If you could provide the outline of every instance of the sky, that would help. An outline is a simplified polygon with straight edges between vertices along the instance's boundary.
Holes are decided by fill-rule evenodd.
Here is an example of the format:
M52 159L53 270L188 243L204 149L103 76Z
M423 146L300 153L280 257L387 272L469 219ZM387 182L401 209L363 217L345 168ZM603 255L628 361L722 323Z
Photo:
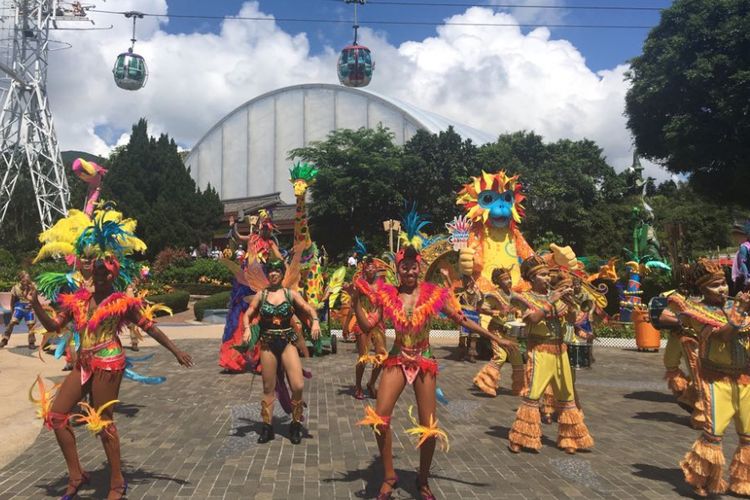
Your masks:
M630 58L638 55L649 29L594 29L521 26L530 24L625 25L654 26L659 21L659 11L592 10L575 7L597 6L666 8L670 0L398 0L406 5L378 4L373 0L360 9L360 41L371 48L377 65L370 89L494 134L530 129L549 140L590 138L602 147L610 165L621 171L632 161L632 138L625 127L624 98L628 85L624 77ZM112 82L111 68L116 55L129 47L131 23L121 15L92 12L88 15L102 31L54 31L50 37L73 47L51 53L48 80L49 97L61 148L81 150L107 155L114 145L126 143L131 125L142 116L149 120L151 134L166 132L185 148L190 148L215 122L251 98L282 86L313 82L337 83L335 64L338 51L352 40L352 7L338 0L110 0L96 5L101 10L218 17L214 19L147 17L138 22L135 51L145 57L151 74L145 88L136 92L121 91ZM645 162L646 174L662 179L669 178L658 166ZM289 18L339 20L343 23L275 21ZM368 24L368 20L428 23L421 25ZM258 22L220 19L236 15L269 19ZM450 25L444 23L509 24L505 27ZM413 5L419 3L454 3L450 6Z

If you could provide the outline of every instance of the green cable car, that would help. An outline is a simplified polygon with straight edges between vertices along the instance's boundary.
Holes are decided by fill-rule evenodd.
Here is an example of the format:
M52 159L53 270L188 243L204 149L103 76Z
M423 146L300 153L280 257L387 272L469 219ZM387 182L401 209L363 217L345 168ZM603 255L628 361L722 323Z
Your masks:
M118 55L112 70L116 85L120 88L133 91L138 90L145 86L148 76L148 70L145 61L143 57L133 52L132 48L125 52Z

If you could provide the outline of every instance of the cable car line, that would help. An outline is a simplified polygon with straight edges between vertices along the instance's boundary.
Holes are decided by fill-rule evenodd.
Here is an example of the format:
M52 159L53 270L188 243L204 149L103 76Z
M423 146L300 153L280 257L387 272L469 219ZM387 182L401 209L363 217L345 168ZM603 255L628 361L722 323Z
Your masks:
M567 5L503 4L485 4L450 2L430 2L422 1L408 2L392 0L367 0L369 5L410 6L462 7L479 7L495 9L513 8L518 9L530 8L539 9L574 10L599 10L622 11L652 11L659 12L665 9L660 7L639 7L617 6L577 5ZM340 3L345 0L327 0L336 3Z
M483 23L440 21L371 20L367 21L359 21L359 25L373 25L438 26L497 27L536 28L544 27L552 28L613 29L652 29L656 25L621 25L613 24L609 25L591 24L561 24L539 23ZM337 19L319 19L268 17L238 16L222 16L143 13L145 17L171 18L178 19L225 20L288 22L297 22L327 24L348 24L349 21ZM90 12L118 15L124 15L126 12L91 9Z

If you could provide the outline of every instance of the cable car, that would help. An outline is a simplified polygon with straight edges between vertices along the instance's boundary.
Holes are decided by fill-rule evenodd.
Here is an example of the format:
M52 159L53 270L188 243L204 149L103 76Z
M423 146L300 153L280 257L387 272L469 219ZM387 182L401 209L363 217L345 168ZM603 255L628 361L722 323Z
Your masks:
M354 44L346 47L340 53L337 64L338 76L340 83L349 87L362 87L367 86L370 82L372 77L374 66L370 50L366 47L358 44Z
M136 41L136 23L137 19L142 19L145 15L139 12L132 11L124 13L126 18L132 18L133 22L131 44L130 48L117 56L112 72L116 85L120 88L133 91L138 90L144 87L148 78L148 71L144 57L138 54L133 51Z
M344 47L339 56L337 63L337 72L340 83L349 87L362 87L366 86L370 83L375 65L374 64L370 50L357 42L358 35L357 6L361 4L364 5L367 0L345 0L346 4L354 3L354 22L353 26L354 34L354 39L351 45Z
M132 48L125 52L118 55L112 70L116 85L120 88L133 91L138 90L145 86L148 76L148 70L144 58L138 54L134 53Z

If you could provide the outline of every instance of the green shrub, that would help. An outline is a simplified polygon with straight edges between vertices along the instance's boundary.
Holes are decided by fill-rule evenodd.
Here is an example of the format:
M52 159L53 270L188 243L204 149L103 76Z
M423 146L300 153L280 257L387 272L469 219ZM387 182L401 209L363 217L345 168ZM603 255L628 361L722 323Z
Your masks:
M149 295L145 298L150 302L163 304L171 308L174 313L178 313L187 310L190 297L190 294L184 290L175 290L172 292L160 295ZM164 313L157 313L157 315L164 315Z
M166 269L158 275L158 279L163 282L172 284L177 283L208 283L216 285L227 284L231 283L233 277L231 272L219 261L211 259L197 259L189 265L184 267L173 266Z
M230 291L231 289L231 285L218 285L210 283L189 282L191 283L175 283L174 287L179 289L188 291L192 295L213 295L221 292Z
M206 309L224 309L228 307L231 291L224 291L198 301L194 305L194 311L195 317L198 321L202 321Z
M612 322L608 324L601 324L594 326L594 332L597 337L602 338L635 338L635 333L632 324L628 324Z
M185 250L179 249L175 249L171 247L168 247L158 253L154 261L153 268L154 274L158 275L162 273L166 270L173 267L183 267L191 265L191 258Z

